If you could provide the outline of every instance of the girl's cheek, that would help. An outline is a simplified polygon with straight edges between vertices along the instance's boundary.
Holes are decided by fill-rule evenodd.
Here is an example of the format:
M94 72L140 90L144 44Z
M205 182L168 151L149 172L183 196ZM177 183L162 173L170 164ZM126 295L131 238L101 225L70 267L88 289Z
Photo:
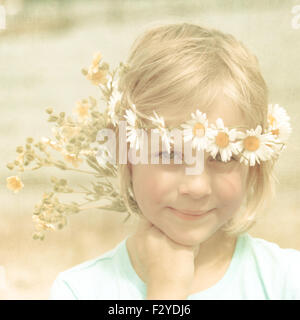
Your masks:
M156 204L163 204L165 200L166 200L176 184L174 176L172 174L158 170L153 170L153 171L148 177L147 188L149 192L152 201Z
M220 203L219 204L223 206L228 206L233 205L237 202L242 202L242 199L244 195L244 190L243 179L242 175L238 172L230 172L232 173L218 175L215 180L215 189L217 192L217 199L218 197Z
M144 207L145 206L151 206L152 208L156 205L163 204L166 199L171 191L173 186L175 185L174 177L169 173L159 169L154 166L142 166L133 171L133 185L135 194L138 204L140 204Z

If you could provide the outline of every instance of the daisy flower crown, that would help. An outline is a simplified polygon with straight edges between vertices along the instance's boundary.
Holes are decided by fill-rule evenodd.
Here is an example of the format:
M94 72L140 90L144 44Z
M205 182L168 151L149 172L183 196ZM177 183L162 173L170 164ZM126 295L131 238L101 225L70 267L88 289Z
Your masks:
M277 159L280 153L285 149L287 140L291 132L290 119L283 107L277 104L268 106L268 128L263 132L262 128L259 124L255 129L246 130L246 132L239 131L235 128L231 129L225 127L222 119L218 118L215 123L209 125L206 114L198 110L191 114L191 119L179 126L183 130L184 142L191 142L192 149L203 150L209 153L215 159L218 154L221 161L227 162L231 159L233 154L240 156L240 162L253 167L257 163L273 159ZM137 110L133 104L130 109L126 111L125 117L128 123L126 128L127 132L127 140L130 144L130 147L138 150L143 142L143 136L138 129L145 129L138 120ZM153 122L156 128L155 131L159 133L165 148L169 154L172 145L174 144L174 139L169 129L165 127L165 122L163 117L159 117L154 110L154 117L144 117ZM117 126L118 122L114 120Z
M228 162L231 158L233 154L240 156L240 162L252 166L263 161L267 161L273 159L277 159L281 151L285 149L288 138L291 132L290 119L285 109L277 104L268 104L268 127L263 131L261 126L259 125L254 129L247 130L243 132L225 127L222 119L218 118L215 123L209 125L206 114L198 110L191 114L191 119L179 127L183 130L184 142L191 142L192 148L206 151L215 159L218 153L222 162ZM138 111L133 103L122 108L122 93L118 89L118 83L117 79L109 79L109 83L111 94L107 101L107 114L110 122L114 127L118 127L120 121L123 121L123 115L127 122L126 129L127 140L130 144L130 148L138 150L143 143L144 135L139 129L155 128L155 132L159 133L165 148L169 153L174 141L170 131L165 125L165 119L161 117L153 109L153 116L148 116ZM153 126L146 125L144 119L150 121ZM105 91L105 86L100 82L100 88Z
M133 213L141 212L132 193L128 189L129 197L126 201L120 191L119 186L114 184L113 180L118 177L118 166L110 161L111 155L104 142L96 139L100 130L108 128L118 128L120 121L126 121L126 142L130 144L130 148L137 150L143 148L144 130L139 129L152 129L159 134L164 147L169 153L174 142L174 138L165 124L165 120L154 111L152 116L148 116L138 111L134 104L124 105L123 93L119 89L119 78L128 71L129 66L122 63L116 68L111 70L108 64L102 60L102 54L96 53L90 67L82 70L84 76L100 89L105 107L103 111L98 105L96 99L92 97L78 101L74 110L75 116L66 116L65 112L55 114L52 108L47 108L48 122L56 124L52 129L53 137L40 137L35 142L33 138L28 137L24 146L16 147L17 156L15 160L7 164L8 169L18 171L18 175L7 177L7 188L17 194L24 186L23 179L24 171L37 170L43 167L54 167L64 172L70 171L87 176L92 176L96 179L88 186L71 186L65 178L51 176L52 190L44 192L41 201L35 205L32 217L35 228L34 239L44 239L44 231L53 231L67 226L68 216L85 210L96 209L103 211L127 212L126 220ZM283 107L277 104L268 106L268 128L263 132L261 126L243 132L225 127L221 118L217 119L215 123L209 124L205 113L198 110L191 114L191 119L180 125L183 135L184 142L190 142L193 149L207 151L214 159L218 155L221 162L229 162L233 154L240 155L240 162L252 166L262 161L275 160L285 148L287 140L291 132L290 119ZM81 194L85 201L62 202L58 196L63 193ZM89 203L97 203L105 199L107 203L88 206ZM101 157L97 156L101 150Z

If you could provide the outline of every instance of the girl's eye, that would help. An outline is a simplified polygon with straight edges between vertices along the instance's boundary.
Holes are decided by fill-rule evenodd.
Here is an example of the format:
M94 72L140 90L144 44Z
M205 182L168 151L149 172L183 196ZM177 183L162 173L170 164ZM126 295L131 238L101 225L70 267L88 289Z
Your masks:
M172 150L171 150L169 155L168 152L164 151L166 152L160 152L159 155L160 159L161 157L166 159L171 158L169 159L174 160L176 157L178 160L182 160L182 154L179 152L175 152Z
M231 163L233 161L237 161L237 159L233 156L226 162L222 161L220 154L219 152L215 158L214 160L212 157L212 161L215 161L226 164L229 163Z

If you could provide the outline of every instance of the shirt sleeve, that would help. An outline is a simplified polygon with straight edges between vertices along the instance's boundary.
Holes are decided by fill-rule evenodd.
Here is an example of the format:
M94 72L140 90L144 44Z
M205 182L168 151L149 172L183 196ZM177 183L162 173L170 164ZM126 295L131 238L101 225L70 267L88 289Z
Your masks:
M50 296L50 300L76 300L78 299L71 288L65 280L63 280L59 275L56 280L54 282L51 288Z
M287 249L286 256L286 262L288 263L288 267L287 269L288 271L286 275L286 289L285 287L286 296L285 294L286 299L293 300L300 300L300 251L293 249Z

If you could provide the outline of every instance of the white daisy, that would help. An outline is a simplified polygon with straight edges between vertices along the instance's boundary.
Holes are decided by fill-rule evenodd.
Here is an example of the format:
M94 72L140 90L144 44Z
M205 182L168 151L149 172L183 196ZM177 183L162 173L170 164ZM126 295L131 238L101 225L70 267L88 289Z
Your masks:
M209 143L207 149L207 151L211 154L214 159L219 151L221 158L225 163L231 159L233 153L238 154L242 149L241 145L237 142L235 142L238 134L236 129L229 129L224 127L223 119L219 118L216 121L216 125L212 124L209 135L208 134L209 139Z
M159 134L165 147L165 148L169 154L170 153L171 145L172 144L174 143L174 139L171 135L170 137L170 132L169 130L165 128L159 127L160 128L156 128L152 131Z
M109 73L107 76L107 86L112 89L115 90L117 90L117 87L118 79L113 79L113 78Z
M117 109L121 102L122 97L122 93L121 93L117 90L115 90L113 91L108 103L108 114L114 126L116 126L118 122L118 117L116 113Z
M127 137L127 142L130 142L130 148L134 148L137 150L141 149L142 145L143 146L145 139L147 139L147 134L145 130L140 128L134 128L130 127L128 128Z
M134 127L136 126L136 122L137 118L136 113L130 109L126 109L124 117L126 119L130 126Z
M270 133L262 134L262 128L259 124L254 131L254 129L249 130L245 133L241 132L240 131L239 136L242 140L238 142L241 145L238 147L243 149L242 155L240 159L241 164L243 161L247 166L250 162L250 166L254 166L256 162L260 164L260 160L264 161L269 160L273 157L276 152L274 152L274 147L275 139Z
M201 112L198 110L196 110L196 114L192 113L192 120L187 121L186 124L182 124L181 126L184 130L184 142L188 142L188 141L192 140L192 148L197 148L198 150L207 148L209 140L208 141L208 136L210 132L209 128L208 127L208 121L206 118L206 114Z
M142 144L146 134L145 130L139 129L138 129L136 124L137 118L136 113L130 109L126 109L126 115L124 115L129 125L126 128L127 142L130 142L130 147L139 150ZM131 107L135 110L136 110L135 105Z
M291 133L290 118L287 114L286 110L282 107L281 107L277 104L273 105L269 103L268 110L268 122L269 126L267 130L267 131L272 133L277 139L284 143L287 141Z
M175 143L174 142L174 138L170 136L170 131L166 128L165 127L165 122L163 117L159 117L155 111L153 111L155 117L150 117L150 120L158 127L153 130L156 133L160 134L162 141L162 142L169 154L170 152L171 144Z
M159 117L155 111L153 111L155 117L151 117L150 115L150 120L156 125L160 127L163 127L164 129L165 125L164 119L163 117Z

